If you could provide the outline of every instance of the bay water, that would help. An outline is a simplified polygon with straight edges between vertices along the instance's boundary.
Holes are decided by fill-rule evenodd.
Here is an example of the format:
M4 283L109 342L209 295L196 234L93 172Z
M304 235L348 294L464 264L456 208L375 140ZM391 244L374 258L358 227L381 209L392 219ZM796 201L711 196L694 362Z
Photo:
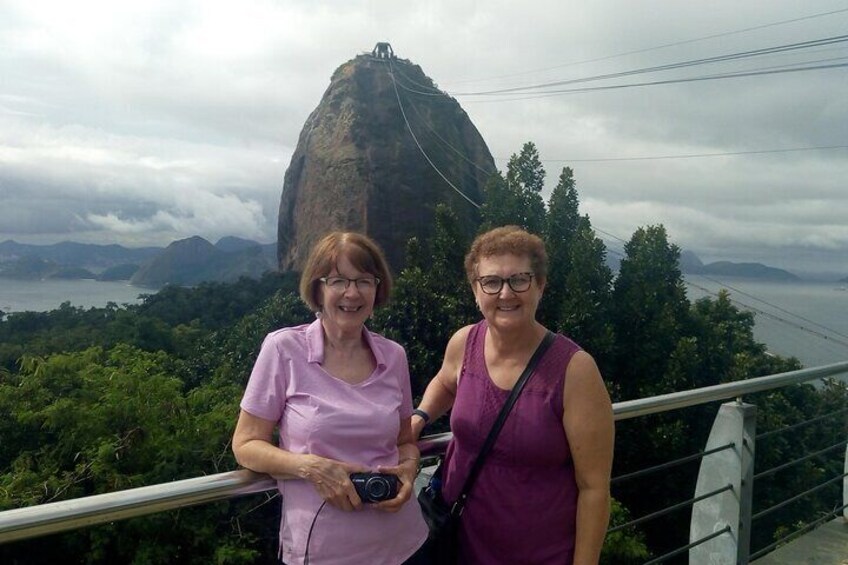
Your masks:
M756 325L754 332L757 340L767 345L770 352L783 356L795 356L807 367L818 366L848 360L848 289L844 284L821 282L776 282L742 279L719 279L694 275L686 275L688 297L693 301L704 296L714 296L723 288L729 292L731 299L738 308L754 312ZM89 280L59 280L25 281L0 278L0 309L6 313L24 311L46 311L58 308L65 300L78 307L104 307L109 301L120 305L138 303L140 294L149 294L155 291L129 285L126 281L108 282Z
M7 313L26 311L47 311L59 308L62 303L68 301L72 306L85 307L104 307L109 302L114 302L119 305L139 303L139 295L154 293L156 291L132 286L125 281L67 280L52 279L42 280L21 280L0 278L0 310Z
M742 310L753 312L755 319L754 335L756 340L767 345L769 352L786 357L795 357L806 367L819 366L848 360L848 289L843 283L798 281L792 282L778 282L744 279L719 279L694 275L686 275L688 297L693 301L704 296L715 297L721 289L727 290L734 305Z

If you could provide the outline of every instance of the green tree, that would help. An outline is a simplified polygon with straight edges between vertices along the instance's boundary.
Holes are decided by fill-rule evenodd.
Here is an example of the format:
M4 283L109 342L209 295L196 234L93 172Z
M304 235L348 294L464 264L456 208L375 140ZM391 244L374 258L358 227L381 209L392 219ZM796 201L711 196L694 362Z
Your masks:
M440 367L445 348L452 333L478 317L463 266L464 253L470 243L463 237L456 215L446 206L438 206L436 210L436 224L433 238L423 252L417 240L410 241L407 248L407 266L397 278L391 303L375 313L372 328L404 345L408 355L414 395L419 396Z
M570 332L560 322L561 308L568 291L566 287L566 278L572 271L572 253L574 249L576 234L580 217L578 209L579 201L572 169L565 166L560 175L559 180L549 199L544 234L544 238L549 259L548 281L544 300L540 306L540 317L546 325L559 331Z
M243 388L246 384L265 336L272 331L285 327L296 326L309 323L315 319L315 315L309 310L300 298L299 294L280 290L252 312L245 316L230 328L220 330L209 337L206 344L198 352L191 362L196 364L186 379L189 383L198 383L203 381L193 379L200 375L212 376L216 382L234 383Z
M544 184L546 173L539 159L538 151L534 143L528 142L523 145L519 154L511 156L507 166L506 180L509 190L515 193L520 206L520 215L515 223L530 232L541 235L545 225L545 207L541 194Z
M467 279L464 267L464 258L470 244L461 227L457 215L444 204L440 204L435 207L434 228L434 233L429 246L431 250L427 265L419 263L420 267L425 268L428 272L429 284L435 292L463 294L468 291Z
M606 264L606 249L602 241L596 237L588 216L580 216L578 209L579 201L572 170L565 166L549 201L545 233L545 239L549 257L549 277L539 317L549 326L571 337L596 356L603 370L608 369L613 341L613 333L609 318L611 295L612 272Z
M625 246L625 256L622 260L619 274L614 283L613 296L613 325L616 337L615 379L623 399L674 391L665 380L668 363L689 323L689 306L679 265L679 247L669 242L665 228L660 225L639 228Z
M617 500L611 499L611 505L610 528L614 530L606 536L600 561L601 565L638 565L643 563L651 557L645 542L644 535L632 526L625 528L621 526L631 520L630 512Z
M0 434L4 438L0 450L0 508L15 508L171 481L235 467L228 446L237 411L240 386L201 387L185 392L183 382L174 376L180 362L162 352L150 353L123 344L107 351L100 348L42 358L24 357L19 375L5 374L0 383ZM142 563L207 563L223 550L231 563L250 563L258 556L253 537L239 536L231 530L229 513L240 508L238 502L206 506L196 511L171 512L80 530L54 538L48 545L39 540L0 546L0 559L5 563L39 562Z
M539 158L537 149L532 142L526 142L519 154L513 154L508 162L506 176L497 173L491 176L484 188L485 199L481 211L481 231L504 225L517 225L530 232L541 235L545 227L545 205L540 193L544 185L545 171Z
M484 201L481 207L481 220L480 231L484 232L496 227L507 225L519 224L522 213L521 203L516 193L512 191L505 178L499 172L490 176L484 187Z
M519 190L539 194L543 190L546 174L545 170L539 158L538 150L533 142L526 142L523 146L519 154L513 154L508 162L507 171L507 181L521 189Z
M625 245L625 256L614 284L612 321L615 337L614 367L612 371L613 393L617 400L635 399L674 391L691 369L686 354L694 349L692 341L687 339L689 308L678 263L679 249L668 241L665 229L661 225L638 229ZM705 437L696 437L690 433L688 413L673 412L622 422L616 429L616 456L614 476L625 474L691 454L703 448ZM670 484L693 486L698 469L691 465L670 469L659 481L655 475L645 480L630 480L618 487L617 496L638 517L671 505L685 497ZM676 540L685 539L687 524L682 520L649 522L644 527L649 547L660 555L680 544Z

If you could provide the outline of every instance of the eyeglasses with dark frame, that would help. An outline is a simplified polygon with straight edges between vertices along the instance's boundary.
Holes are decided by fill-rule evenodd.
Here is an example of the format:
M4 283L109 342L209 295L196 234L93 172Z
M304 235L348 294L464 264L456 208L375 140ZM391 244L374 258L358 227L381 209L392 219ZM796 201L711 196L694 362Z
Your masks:
M367 277L352 279L339 276L328 276L317 279L330 289L337 292L343 292L347 290L352 282L353 283L360 292L374 291L382 280L378 277Z
M478 277L475 279L480 285L481 290L485 293L491 295L499 294L503 288L505 282L514 293L522 293L529 290L534 274L530 272L523 272L521 273L516 273L506 278L494 275L489 275Z

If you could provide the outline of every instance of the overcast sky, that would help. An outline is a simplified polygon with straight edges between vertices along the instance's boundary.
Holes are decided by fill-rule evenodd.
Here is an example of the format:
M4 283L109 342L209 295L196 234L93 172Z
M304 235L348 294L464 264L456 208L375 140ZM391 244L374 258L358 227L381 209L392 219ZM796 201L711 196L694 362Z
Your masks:
M432 1L408 3L373 1L149 1L145 2L1 0L0 9L0 238L40 244L65 240L159 246L196 233L214 242L224 234L274 242L283 177L305 119L318 103L335 68L380 41L390 41L398 57L410 59L465 107L500 166L528 140L536 142L552 188L564 164L573 167L583 209L613 251L640 226L664 223L673 241L707 260L754 260L791 270L848 271L848 66L848 1L718 0L711 2L600 0L594 2ZM815 46L653 72L631 71L826 39ZM577 80L552 90L588 89L538 97L541 89L484 95L475 93ZM735 78L691 80L751 71L764 74ZM629 73L618 78L595 79L611 73ZM812 65L827 68L785 73Z

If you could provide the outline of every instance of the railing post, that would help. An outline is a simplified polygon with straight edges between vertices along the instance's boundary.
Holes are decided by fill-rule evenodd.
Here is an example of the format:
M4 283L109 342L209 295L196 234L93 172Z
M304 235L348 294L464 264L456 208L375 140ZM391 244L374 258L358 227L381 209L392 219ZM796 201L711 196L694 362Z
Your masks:
M690 528L690 544L726 527L730 526L730 532L712 539L689 550L689 563L693 565L709 564L714 565L725 564L730 565L747 564L750 551L751 505L753 488L754 457L756 422L756 406L739 402L729 402L721 406L716 417L707 443L706 451L733 443L733 448L719 451L706 456L702 459L695 493L695 498L720 489L730 484L732 488L696 503L693 507Z
M848 505L848 475L843 478L843 506ZM848 445L846 445L845 457L843 467L843 473L848 474L848 449ZM848 506L847 506L842 509L843 520L848 521Z

